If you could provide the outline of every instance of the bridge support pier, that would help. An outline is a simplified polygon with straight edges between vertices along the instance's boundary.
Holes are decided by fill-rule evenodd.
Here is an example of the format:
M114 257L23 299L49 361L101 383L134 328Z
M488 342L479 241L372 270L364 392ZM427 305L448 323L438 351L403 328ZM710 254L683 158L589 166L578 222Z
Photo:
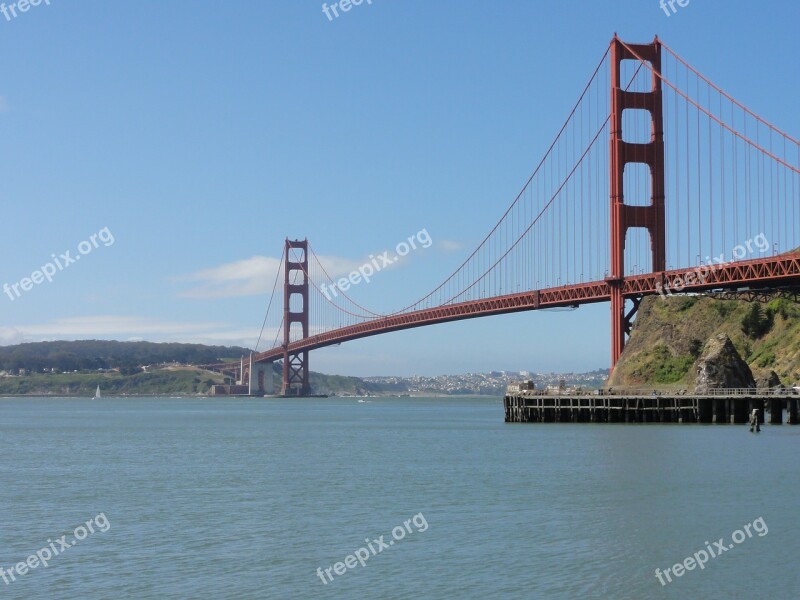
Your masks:
M253 358L251 354L249 369L246 368L247 378L243 383L249 387L249 394L252 396L261 396L274 393L273 372L273 363L253 363Z
M611 295L610 299L611 309L611 325L612 347L612 370L620 358L624 348L626 335L624 321L625 300L623 296L620 282L609 282L611 285Z

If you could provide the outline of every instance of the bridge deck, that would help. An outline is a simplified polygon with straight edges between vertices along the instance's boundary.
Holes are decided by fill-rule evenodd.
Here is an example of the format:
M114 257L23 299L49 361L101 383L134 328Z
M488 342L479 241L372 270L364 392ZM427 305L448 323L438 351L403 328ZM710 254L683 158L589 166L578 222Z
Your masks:
M540 290L535 290L389 315L327 331L292 342L285 348L281 345L253 356L253 363L272 362L283 358L285 349L290 353L309 351L353 340L396 331L454 321L540 309L567 307L609 301L611 293L611 283L607 281L596 281ZM621 283L624 298L633 298L662 293L703 293L712 290L736 291L745 286L748 290L769 289L800 285L800 252L716 266L699 275L696 267L627 277Z

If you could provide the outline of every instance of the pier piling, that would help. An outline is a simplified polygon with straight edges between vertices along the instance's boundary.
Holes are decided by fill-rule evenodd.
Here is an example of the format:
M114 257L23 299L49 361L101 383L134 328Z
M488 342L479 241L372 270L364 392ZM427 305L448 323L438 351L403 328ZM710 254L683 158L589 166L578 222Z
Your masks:
M504 398L505 421L511 423L686 423L743 424L748 422L749 414L754 409L758 411L760 422L764 422L765 407L769 407L769 424L782 424L784 405L789 410L787 423L795 425L799 422L797 397L777 397L772 393L755 390L719 390L709 395L667 394L622 393L611 395L547 395L538 391L527 390L522 392L508 393Z

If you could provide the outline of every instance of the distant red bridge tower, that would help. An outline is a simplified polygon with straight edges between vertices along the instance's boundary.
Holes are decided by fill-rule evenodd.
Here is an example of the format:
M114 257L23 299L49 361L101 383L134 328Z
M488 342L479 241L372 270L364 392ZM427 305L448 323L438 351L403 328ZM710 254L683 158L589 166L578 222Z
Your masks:
M310 391L308 360L308 350L290 352L292 326L296 324L301 327L303 340L309 336L309 288L308 265L308 239L291 241L287 238L285 242L284 296L283 359L282 395L308 395ZM302 305L299 310L292 310L298 302ZM291 279L294 273L298 274L295 282ZM301 251L300 257L294 251Z

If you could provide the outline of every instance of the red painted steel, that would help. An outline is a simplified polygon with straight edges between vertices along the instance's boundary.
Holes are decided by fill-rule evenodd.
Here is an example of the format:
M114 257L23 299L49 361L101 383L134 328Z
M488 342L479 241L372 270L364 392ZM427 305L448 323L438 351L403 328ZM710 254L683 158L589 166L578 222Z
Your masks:
M661 43L657 38L650 44L626 44L615 36L609 49L611 82L609 181L610 221L610 261L608 274L603 280L548 288L455 303L441 299L438 307L412 310L418 303L392 315L376 315L350 300L359 310L352 312L334 304L335 308L350 317L371 319L309 336L309 283L319 290L309 274L309 246L307 241L285 241L284 324L283 344L253 357L253 362L272 362L283 358L283 394L309 394L308 352L312 350L385 333L459 320L548 308L571 307L600 302L611 302L612 367L619 360L636 310L642 297L660 294L720 292L723 296L730 293L762 294L768 290L796 293L800 288L800 252L796 251L766 258L666 271L664 105L662 83L674 88L662 75ZM652 273L626 276L625 253L627 232L633 228L646 228L650 237ZM649 204L626 204L624 177L626 164L646 164L650 171L651 195ZM651 115L650 141L646 143L628 142L623 137L623 113L627 110L645 110ZM622 62L634 60L649 67L653 82L647 91L632 91L622 85ZM731 129L733 133L753 147L799 175L798 169L792 166ZM302 338L291 341L292 324L301 324ZM697 108L698 122L700 111L727 128L719 119L686 97ZM292 311L291 300L297 294L302 301L302 310ZM633 309L625 315L625 302L632 301ZM558 189L557 194L573 174L574 168ZM580 166L588 148L577 162ZM599 138L601 127L590 146ZM698 188L698 201L703 197ZM474 252L464 264L475 256Z
M291 240L285 239L284 266L284 338L282 348L283 367L281 395L307 395L310 391L308 361L308 349L292 349L291 335L292 324L297 323L301 325L303 339L308 338L309 328L309 291L308 268L308 240ZM303 307L298 311L293 311L291 299L295 295L299 295ZM292 283L292 273L299 273L300 283ZM303 254L297 257L298 250Z
M650 235L652 255L652 270L656 272L665 271L666 265L665 202L663 118L661 80L658 75L661 71L661 48L658 39L647 45L625 45L615 36L611 43L611 133L610 148L611 258L610 274L607 280L611 290L611 306L612 368L618 361L624 348L626 332L625 300L622 291L625 273L624 256L627 231L631 228L646 228ZM624 177L625 165L639 163L648 165L651 175L651 203L646 206L625 204ZM650 92L634 92L624 90L621 75L621 63L625 60L638 60L637 56L652 65L652 87ZM647 143L625 142L623 134L623 112L630 109L647 110L651 116L651 140Z
M286 349L280 347L255 355L254 362L272 362L283 357L285 352L296 354L348 341L396 331L453 321L533 310L606 302L611 299L611 286L607 280L589 283L538 290L455 304L389 316L311 336L288 345ZM800 286L800 253L755 260L738 262L706 269L684 269L627 277L622 280L620 289L623 299L658 294L707 292L714 289L735 290L742 287L767 287Z

